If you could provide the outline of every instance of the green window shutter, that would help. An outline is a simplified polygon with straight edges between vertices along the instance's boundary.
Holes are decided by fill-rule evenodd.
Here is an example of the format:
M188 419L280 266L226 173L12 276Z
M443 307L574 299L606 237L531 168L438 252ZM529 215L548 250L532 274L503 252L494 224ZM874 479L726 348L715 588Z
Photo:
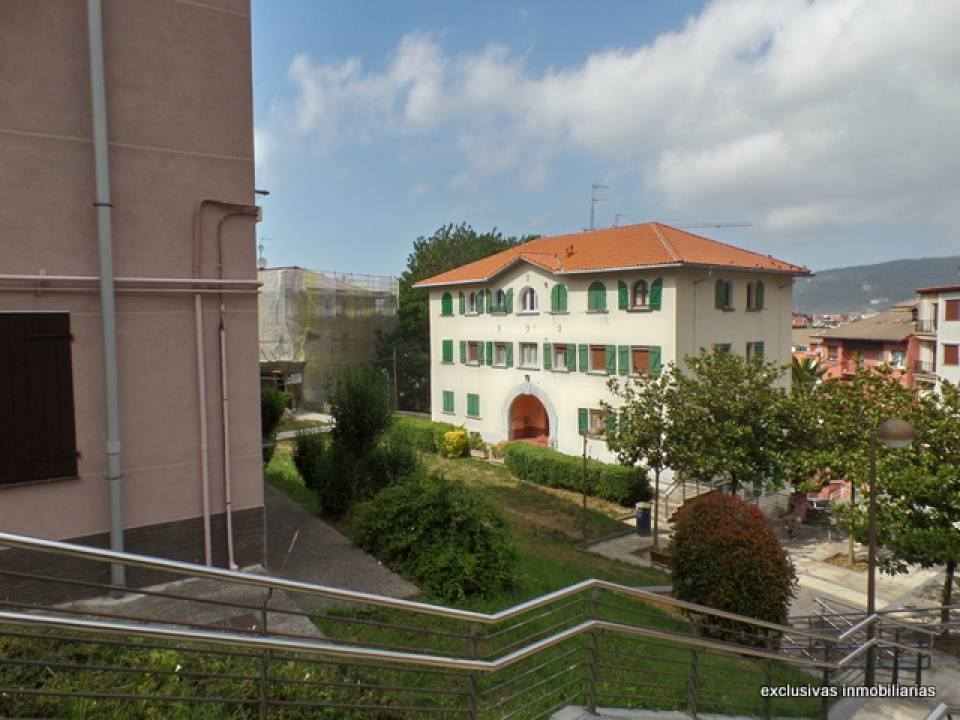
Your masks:
M725 289L723 280L717 280L715 287L715 306L717 309L721 309L725 307L724 299L725 293Z
M481 341L477 343L478 356L477 359L479 365L484 365L484 343Z
M494 299L492 291L488 289L485 293L486 299L485 305L488 313L492 313L495 309L494 304Z
M765 308L764 297L764 283L761 281L757 281L755 288L755 309L759 310Z
M484 304L485 294L483 290L477 292L476 309L478 314L482 314L484 311Z
M505 305L505 313L513 313L513 290L509 288L506 292Z
M460 346L460 360L461 364L466 364L467 360L467 345L466 341L461 340L459 344Z
M445 316L449 316L453 314L452 295L448 292L444 292L441 298L441 314Z
M509 342L505 344L505 362L507 367L513 367L513 342Z
M662 354L660 346L651 346L649 349L649 372L655 376L659 376L662 368Z
M589 369L589 346L584 344L579 344L579 365L580 371L586 373Z
M576 361L576 344L571 343L566 346L566 363L568 372L572 372L576 371L577 364Z
M578 432L585 435L588 431L589 421L589 413L587 408L578 408Z
M492 365L493 363L494 352L493 349L493 341L486 341L486 349L485 356L487 365Z
M448 339L446 340L442 340L442 361L448 363L453 363L453 341Z
M606 371L607 375L612 375L616 373L616 345L606 345Z
M618 308L621 310L626 310L629 306L629 292L627 284L622 279L618 283Z
M629 365L630 361L630 350L629 346L618 346L618 373L621 375L628 375L630 369Z
M551 343L543 343L543 356L542 365L545 370L552 370L552 347Z
M606 289L602 282L596 281L589 286L588 293L588 311L592 311L596 312L606 310Z
M567 312L568 308L568 290L565 285L561 285L560 298L561 312Z
M463 292L458 292L459 314L464 316L465 312L465 297Z
M757 360L762 362L764 357L764 353L765 347L763 341L759 341L754 343L754 353Z
M551 296L551 312L560 312L560 304L559 300L560 288L561 286L559 284L555 284L551 289L550 298Z
M653 310L661 310L663 281L662 278L658 278L653 281L651 286L649 300L649 307Z
M467 415L471 417L479 417L479 396L475 394L467 393Z
M605 410L604 417L605 433L607 436L611 436L615 434L617 426L617 422L616 413L611 409Z
M453 391L448 390L444 390L442 395L443 401L443 411L445 412L454 413L454 395Z

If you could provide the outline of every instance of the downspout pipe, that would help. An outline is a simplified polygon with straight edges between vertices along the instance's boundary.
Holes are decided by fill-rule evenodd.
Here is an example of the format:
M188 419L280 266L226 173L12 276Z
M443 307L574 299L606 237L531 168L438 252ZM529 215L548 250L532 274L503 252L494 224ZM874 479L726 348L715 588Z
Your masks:
M112 234L112 210L109 171L109 157L101 0L87 0L87 21L88 31L93 140L98 240L105 403L106 476L108 487L110 538L111 550L124 551L123 487L122 483L116 328ZM111 584L117 587L126 587L125 566L114 563L111 567Z
M203 519L205 565L212 566L212 548L209 461L204 342L201 294L197 292L194 298L197 362L201 492ZM223 287L220 288L220 312L218 332L221 385L221 428L223 445L225 512L228 566L236 568L232 526L232 485L230 473L229 440L229 401L226 362L226 331L224 321ZM224 208L230 211L218 224L217 232L219 284L223 284L222 259L222 233L223 220L233 214L257 216L257 206L239 202L206 197L198 202L194 213L192 277L199 279L202 257L203 211L208 206Z

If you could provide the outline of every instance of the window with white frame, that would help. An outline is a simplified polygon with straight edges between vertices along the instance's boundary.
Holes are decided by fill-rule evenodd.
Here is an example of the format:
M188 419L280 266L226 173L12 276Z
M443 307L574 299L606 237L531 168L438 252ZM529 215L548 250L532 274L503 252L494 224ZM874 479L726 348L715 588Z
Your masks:
M467 313L477 313L477 292L470 292L467 299Z
M522 312L536 312L538 309L538 299L536 291L532 288L527 287L521 293L521 308Z
M468 364L479 364L480 360L481 344L479 341L468 341L467 346L467 360Z
M493 364L496 366L505 367L507 359L506 343L494 343L494 357Z
M567 363L567 345L563 344L554 344L552 348L553 358L552 366L555 371L564 371L568 370Z
M636 282L633 286L632 301L632 306L635 308L642 308L647 306L649 294L647 281L642 279Z
M492 310L497 312L501 312L505 311L506 305L506 295L503 289L497 289L495 296L495 305Z
M521 367L530 368L536 368L538 363L537 356L537 343L520 343L520 363Z
M890 353L890 363L893 367L900 368L905 367L906 353L904 350L892 350Z

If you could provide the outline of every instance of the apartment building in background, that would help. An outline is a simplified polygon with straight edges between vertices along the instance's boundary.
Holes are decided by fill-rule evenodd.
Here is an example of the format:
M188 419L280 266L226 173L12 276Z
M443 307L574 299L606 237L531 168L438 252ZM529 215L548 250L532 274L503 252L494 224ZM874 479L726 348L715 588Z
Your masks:
M907 387L915 387L914 373L917 359L916 345L912 341L918 309L917 299L893 305L889 310L833 327L814 332L809 338L809 347L819 358L825 370L823 380L850 378L858 367L870 367L886 365L892 368L899 381Z
M652 372L704 349L718 348L787 365L791 357L792 293L793 277L810 274L806 268L719 242L653 221L643 224L540 238L419 282L414 286L428 290L431 344L431 412L433 419L454 422L479 433L489 442L524 438L572 454L581 453L583 432L604 426L600 400L614 401L607 388L607 378ZM590 451L597 457L611 459L602 439Z
M84 0L7 0L0 29L4 73L0 73L0 196L0 257L0 530L103 546L122 540L126 550L216 565L261 563L265 549L259 406L250 5L248 0L103 0L99 23L90 22ZM105 224L111 233L115 312L116 373L109 372L109 313L102 312L100 259ZM116 379L119 434L108 428L110 375ZM102 33L103 75L90 68L96 28ZM25 567L19 551L0 549L0 567ZM70 563L58 575L83 575L106 568ZM106 143L96 141L105 116L96 114L97 99L105 100ZM105 153L109 177L94 165L99 152ZM126 578L132 585L146 578L133 569Z
M916 376L923 389L934 390L941 379L945 379L954 384L960 383L960 285L918 288L919 302L916 335L918 349L915 367Z

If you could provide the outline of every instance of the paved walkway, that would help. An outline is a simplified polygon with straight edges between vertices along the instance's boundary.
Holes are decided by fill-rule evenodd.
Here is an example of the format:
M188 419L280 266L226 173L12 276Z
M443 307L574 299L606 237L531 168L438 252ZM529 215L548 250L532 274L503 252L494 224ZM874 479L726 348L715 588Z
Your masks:
M418 588L391 571L374 558L357 547L336 530L298 505L270 485L265 485L265 502L267 534L267 561L269 571L281 577L371 593L406 598L418 594ZM306 611L312 611L335 603L317 597L300 595L295 598L299 606ZM285 558L292 539L298 531L297 539L289 558Z

